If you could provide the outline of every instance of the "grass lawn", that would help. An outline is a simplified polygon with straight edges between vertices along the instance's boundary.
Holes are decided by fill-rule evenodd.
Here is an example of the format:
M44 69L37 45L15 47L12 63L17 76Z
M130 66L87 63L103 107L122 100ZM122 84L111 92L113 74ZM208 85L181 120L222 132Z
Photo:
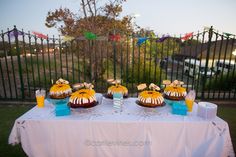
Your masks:
M24 106L20 105L10 106L11 105L6 106L0 105L0 122L1 120L0 127L0 156L9 157L22 157L26 156L22 149L20 145L13 146L9 145L8 144L8 138L12 127L14 123L15 119L24 113L31 108L33 107L31 106ZM228 122L230 129L231 136L234 147L235 149L236 147L236 107L222 107L220 106L218 110L218 116Z
M24 113L29 110L33 106L24 106L20 105L10 106L2 106L1 104L0 109L0 149L0 156L5 157L24 157L26 156L22 148L21 149L21 145L18 145L14 146L8 145L8 138L10 134L11 129L13 126L15 119L17 118Z

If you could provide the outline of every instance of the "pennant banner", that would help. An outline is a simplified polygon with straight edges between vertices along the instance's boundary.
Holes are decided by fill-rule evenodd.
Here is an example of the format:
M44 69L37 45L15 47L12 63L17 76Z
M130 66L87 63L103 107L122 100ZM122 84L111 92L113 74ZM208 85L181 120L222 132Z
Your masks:
M192 37L193 36L193 32L185 34L185 36L181 38L181 39L185 41Z
M14 31L14 30L9 33L10 38L18 37L19 35L23 35L25 33L18 31Z
M140 37L139 39L138 37L137 45L139 46L143 43L149 38L145 37Z
M109 41L120 41L121 37L119 34L115 35L116 34L110 34L109 37Z
M169 35L165 36L163 35L162 37L156 40L156 42L163 42L170 37Z
M204 26L204 31L209 31L210 29L210 27Z
M85 38L89 40L93 40L97 38L96 34L95 34L91 32L85 32L84 34Z
M63 39L65 42L70 41L76 38L72 37L73 36L67 36L67 35L63 37Z
M36 37L45 39L49 38L47 36L41 33L33 31L32 34L34 34Z
M96 38L98 39L96 40L100 40L105 41L109 40L107 36L100 36Z
M68 42L66 41L71 41L75 39L78 40L105 40L118 42L123 39L122 38L120 34L115 34L109 33L108 35L104 36L98 36L95 34L91 32L84 32L84 36L81 36L75 37L67 35L63 36L63 41ZM163 35L158 38L157 34L156 36L155 36L151 34L149 37L144 37L138 36L137 34L133 36L129 35L126 36L135 40L137 39L137 40L136 44L139 46L143 44L146 40L151 39L156 39L156 42L163 42L169 38L172 38L171 36L169 35ZM28 33L23 34L25 33L24 32L17 30L12 30L4 33L8 33L9 37L12 38L17 37L21 35L28 35ZM194 34L194 32L189 32L191 33L186 33L183 37L179 38L173 38L177 40L177 42L182 42L190 39ZM39 38L44 39L48 39L48 36L38 32L34 31L32 31L32 34ZM220 33L224 35L227 37L235 36L235 35L230 33L224 32ZM208 31L213 28L208 27L204 27L204 31ZM218 31L217 32L218 34Z
M223 35L227 35L225 36L229 37L234 35L229 33L223 32Z

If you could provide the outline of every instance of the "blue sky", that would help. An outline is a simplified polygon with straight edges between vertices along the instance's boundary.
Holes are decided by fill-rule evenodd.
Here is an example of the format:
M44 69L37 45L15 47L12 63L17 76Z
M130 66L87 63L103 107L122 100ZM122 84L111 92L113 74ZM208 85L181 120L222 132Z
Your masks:
M129 14L139 14L140 16L135 19L136 23L142 27L151 29L158 33L163 34L168 33L172 35L174 34L178 35L193 31L202 30L204 26L212 26L221 31L236 34L236 0L128 0L123 6L123 12L121 16ZM53 35L58 35L57 29L49 29L44 25L46 16L49 10L53 10L60 7L60 6L68 8L75 12L79 10L79 0L0 0L0 8L1 12L0 17L0 29L5 31L7 27L11 28L16 24L18 29L23 29L27 31L37 31L46 34Z

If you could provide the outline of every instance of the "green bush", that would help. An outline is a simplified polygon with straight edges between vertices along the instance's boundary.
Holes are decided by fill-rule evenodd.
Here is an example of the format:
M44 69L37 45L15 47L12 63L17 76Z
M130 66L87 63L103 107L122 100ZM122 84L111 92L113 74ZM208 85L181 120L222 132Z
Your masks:
M129 69L128 74L128 82L131 83L137 83L135 84L144 83L150 83L152 82L158 85L160 85L162 79L163 79L162 77L160 81L160 76L161 70L159 66L157 64L156 69L156 73L155 70L155 63L152 62L150 67L150 62L148 61L147 60L144 67L144 61L141 61L140 64L136 64L136 62L133 67L134 67L132 71L132 65ZM123 77L123 80L126 80L126 72ZM165 76L164 72L163 74L162 72L162 76Z
M206 86L207 89L216 90L230 91L236 89L236 74L235 74L232 72L231 71L228 75L227 73L216 75L218 76L214 76L214 78L210 80L207 81Z

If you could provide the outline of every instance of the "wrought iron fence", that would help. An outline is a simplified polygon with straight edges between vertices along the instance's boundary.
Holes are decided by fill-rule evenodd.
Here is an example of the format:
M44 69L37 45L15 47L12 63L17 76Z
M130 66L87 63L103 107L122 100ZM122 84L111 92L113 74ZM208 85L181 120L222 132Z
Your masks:
M63 78L69 80L71 84L79 82L92 82L95 86L95 91L105 93L109 84L105 83L108 78L118 78L122 79L122 83L128 88L131 96L137 96L136 85L140 83L154 83L161 85L162 80L168 79L172 81L176 79L184 81L187 90L196 89L197 97L201 99L235 99L236 89L235 63L236 61L236 45L234 37L228 36L217 32L212 28L194 34L187 40L183 41L181 37L169 37L164 40L160 40L160 38L147 37L148 40L141 44L137 44L138 38L134 35L123 35L119 41L109 40L105 37L100 37L95 40L87 40L83 38L76 38L70 41L65 41L60 38L39 37L15 28L1 33L0 44L0 99L5 100L34 100L34 91L39 88L44 88L48 90L53 82L59 78Z

